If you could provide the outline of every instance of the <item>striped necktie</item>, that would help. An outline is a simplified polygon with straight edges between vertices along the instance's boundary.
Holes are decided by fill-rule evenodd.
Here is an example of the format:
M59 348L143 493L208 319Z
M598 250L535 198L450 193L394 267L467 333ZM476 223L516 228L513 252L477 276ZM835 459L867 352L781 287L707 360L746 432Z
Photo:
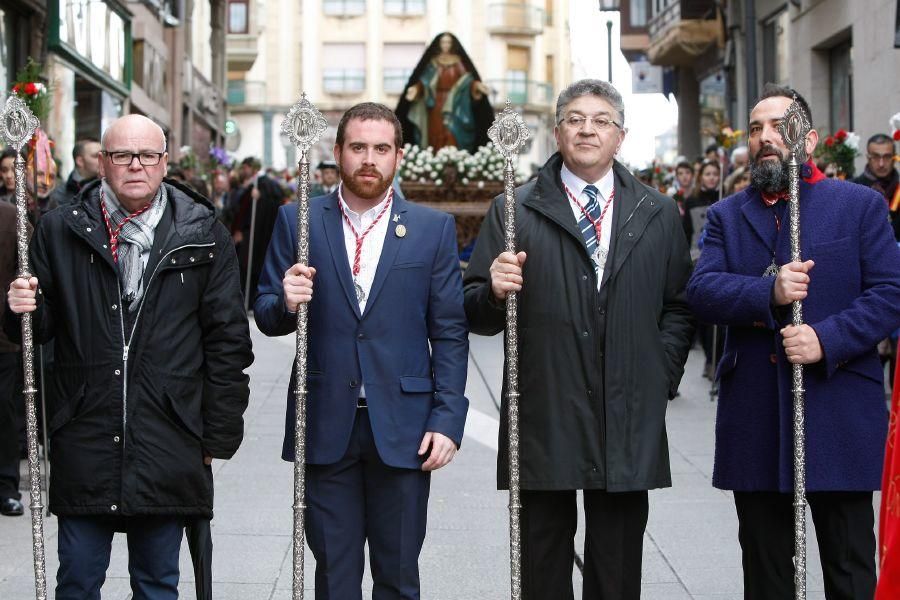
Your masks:
M597 246L597 239L594 224L582 213L578 221L578 225L584 237L588 254L592 255ZM598 200L598 189L593 185L587 185L583 191L588 198L588 202L584 205L584 209L588 212L595 223L599 221L602 212Z

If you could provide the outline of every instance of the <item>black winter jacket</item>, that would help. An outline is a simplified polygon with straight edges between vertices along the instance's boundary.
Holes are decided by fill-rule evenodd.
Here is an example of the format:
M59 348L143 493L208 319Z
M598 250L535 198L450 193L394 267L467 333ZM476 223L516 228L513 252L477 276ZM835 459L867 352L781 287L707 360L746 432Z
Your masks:
M227 460L235 453L243 437L243 414L249 398L249 380L244 371L253 361L247 318L243 310L237 262L230 234L216 219L209 201L167 181L168 205L157 230L144 278L145 295L138 311L124 316L117 274L99 204L99 181L81 191L75 202L48 213L37 226L30 248L32 271L39 281L39 305L33 316L36 343L55 339L55 375L49 391L48 424L51 463L50 510L59 515L129 515L143 514L212 516L213 488L211 469L203 464L204 454ZM18 335L19 318L7 320L7 333Z
M597 289L596 274L560 180L561 157L558 153L549 159L537 178L516 190L516 249L528 253L523 272L524 286L518 298L518 327L520 416L520 477L523 490L605 489L611 491L645 490L671 485L665 421L667 401L677 390L694 331L694 320L686 304L685 287L692 268L677 206L673 200L640 184L622 165L615 164L614 236L601 294ZM503 196L490 207L464 278L465 309L473 333L490 336L505 329L505 308L492 298L489 267L503 249ZM498 486L508 487L507 407L504 392L498 459Z

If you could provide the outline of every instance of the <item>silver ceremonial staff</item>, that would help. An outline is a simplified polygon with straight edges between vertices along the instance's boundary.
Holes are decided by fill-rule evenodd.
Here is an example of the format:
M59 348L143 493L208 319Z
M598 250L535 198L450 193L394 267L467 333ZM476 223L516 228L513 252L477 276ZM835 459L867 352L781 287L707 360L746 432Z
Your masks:
M795 572L795 600L806 600L806 511L807 501L805 496L806 480L805 431L805 392L803 382L803 364L792 364L793 417L794 514ZM777 127L789 152L789 189L791 262L800 262L799 183L801 162L806 159L805 142L812 125L795 97ZM793 301L792 306L792 325L797 326L803 325L802 301Z
M26 403L26 416L30 490L30 505L32 525L33 557L35 580L35 592L37 600L46 600L46 584L43 521L43 508L41 490L41 472L38 454L38 437L35 398L36 392L34 368L34 345L31 313L23 313L21 317L22 329L22 347L24 370L24 392ZM8 146L16 150L15 165L15 197L17 212L17 224L18 278L30 279L28 226L25 181L25 161L21 153L22 148L32 137L40 122L20 98L10 95L0 116L0 134Z
M506 339L505 348L506 370L506 394L508 415L509 463L509 486L511 593L511 600L521 600L521 569L520 512L521 508L519 484L518 357L517 322L517 294L513 292L506 296ZM530 133L522 117L511 108L508 99L505 109L498 116L488 131L488 136L505 159L505 251L515 254L515 182L514 159L525 141L530 138Z
M295 425L293 559L293 577L292 600L303 600L304 590L305 463L307 378L308 324L308 303L299 304L297 315L295 379L295 398L296 412ZM292 106L282 123L281 130L300 151L297 197L298 201L297 226L297 264L309 265L309 151L328 127L324 116L309 101L304 92L300 100Z

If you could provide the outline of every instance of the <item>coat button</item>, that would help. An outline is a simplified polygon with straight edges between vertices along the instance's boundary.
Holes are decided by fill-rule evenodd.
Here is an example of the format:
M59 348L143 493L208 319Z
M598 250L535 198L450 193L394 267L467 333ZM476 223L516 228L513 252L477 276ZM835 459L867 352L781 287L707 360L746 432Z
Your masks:
M114 372L116 376L119 376L121 373L122 372L118 369L117 368Z
M209 254L209 258L212 259L214 257L214 253L210 252Z
M171 264L176 264L176 260L177 259L173 258L170 260Z
M582 332L582 337L588 337L589 335L588 330L587 332L586 330Z
M87 227L86 230L88 233L92 232L92 228L91 227Z
M118 508L116 504L112 504L114 505L111 505L110 510L116 512Z
M633 232L628 232L628 234L627 234L629 238L632 238L634 236Z
M114 443L119 443L120 441L120 436L116 435L113 439Z
M77 215L78 213L78 211L77 210L73 210L72 213L73 215Z
M771 363L773 364L777 364L777 355L775 354L770 354L769 358Z
M356 380L351 380L349 385L351 389L356 389L354 388L358 387L358 381Z
M365 334L363 333L358 333L357 338L361 340L365 339Z
M587 392L587 394L589 397L593 395L592 392L592 390L588 389Z
M588 280L588 276L586 275L582 275L582 279L583 281L587 281Z
M605 309L601 308L599 309L599 313L601 316L605 316L606 312Z
M111 308L113 311L117 310L118 307L117 304L113 304L111 307Z
M189 259L189 261L193 263L194 261L195 263L195 257L191 256Z
M108 248L107 244L103 244L102 246L104 249Z

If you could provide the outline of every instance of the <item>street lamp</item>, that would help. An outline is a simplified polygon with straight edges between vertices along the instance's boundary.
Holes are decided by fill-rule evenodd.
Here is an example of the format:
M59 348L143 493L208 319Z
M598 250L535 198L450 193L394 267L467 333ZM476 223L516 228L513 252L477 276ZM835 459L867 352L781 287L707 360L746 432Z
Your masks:
M612 20L607 20L606 24L608 35L608 80L611 84L613 80L612 75L612 30L613 24ZM599 0L599 10L603 12L620 10L620 0Z

